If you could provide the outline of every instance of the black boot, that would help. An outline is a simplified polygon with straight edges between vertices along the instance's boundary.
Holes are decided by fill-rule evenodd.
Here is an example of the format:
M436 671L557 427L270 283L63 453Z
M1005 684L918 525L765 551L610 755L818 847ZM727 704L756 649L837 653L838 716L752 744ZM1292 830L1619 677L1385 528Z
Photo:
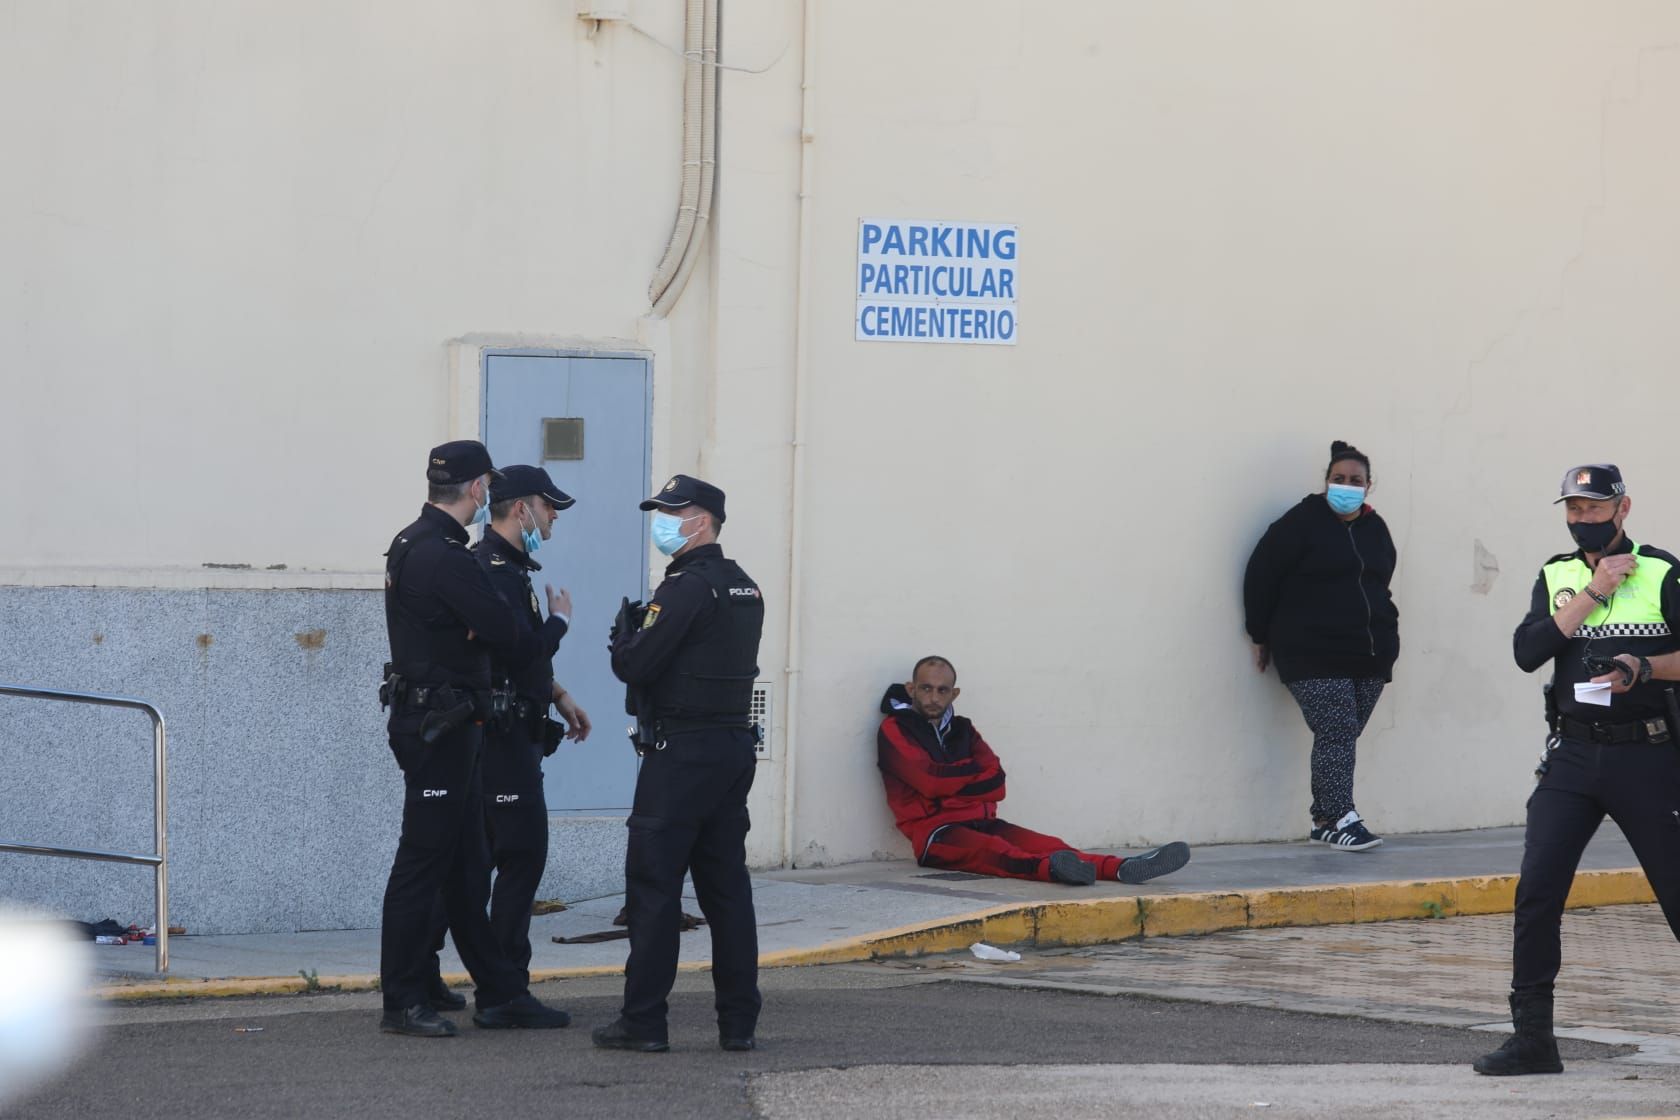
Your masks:
M383 1012L380 1027L382 1032L421 1037L454 1037L458 1033L452 1021L442 1018L426 1004L418 1004L402 1010L387 1009Z
M571 1020L569 1013L543 1004L528 992L507 1003L487 1008L480 1008L473 1016L473 1023L483 1029L557 1029L567 1027Z
M1474 1060L1473 1069L1479 1074L1497 1076L1561 1073L1563 1069L1553 1031L1553 995L1549 992L1513 992L1510 999L1515 1033L1497 1049Z
M433 1010L438 1012L463 1010L467 1005L466 998L450 989L438 975L434 975L427 983L427 1003Z

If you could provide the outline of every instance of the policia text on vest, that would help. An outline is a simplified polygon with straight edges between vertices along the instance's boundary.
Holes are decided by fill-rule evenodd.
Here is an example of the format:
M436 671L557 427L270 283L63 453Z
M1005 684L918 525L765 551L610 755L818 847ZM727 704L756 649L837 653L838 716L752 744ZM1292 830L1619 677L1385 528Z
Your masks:
M765 610L757 583L714 541L725 515L722 490L680 474L642 506L654 512L654 543L673 558L638 625L631 610L622 611L611 647L614 674L643 696L638 711L643 748L628 828L625 901L631 943L620 1019L592 1034L597 1046L635 1051L667 1048L667 998L676 975L683 878L689 873L710 928L719 1042L727 1049L752 1049L761 1000L756 980L758 944L745 841L750 824L746 803L757 761L749 713Z

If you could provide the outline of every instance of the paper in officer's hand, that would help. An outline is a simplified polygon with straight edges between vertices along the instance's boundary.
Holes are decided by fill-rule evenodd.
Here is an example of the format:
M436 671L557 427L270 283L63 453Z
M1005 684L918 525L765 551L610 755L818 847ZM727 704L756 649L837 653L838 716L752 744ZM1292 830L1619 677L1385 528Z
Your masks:
M1574 685L1574 699L1579 703L1603 706L1610 706L1612 702L1611 686L1609 682L1602 683L1580 682Z

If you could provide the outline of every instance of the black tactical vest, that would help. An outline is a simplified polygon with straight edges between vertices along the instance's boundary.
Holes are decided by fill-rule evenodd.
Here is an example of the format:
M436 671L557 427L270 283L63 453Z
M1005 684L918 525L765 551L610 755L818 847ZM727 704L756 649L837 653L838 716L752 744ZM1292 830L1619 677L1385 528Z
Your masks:
M438 528L423 517L401 531L387 552L385 610L393 671L415 685L450 684L479 688L489 688L489 658L484 649L467 638L467 629L430 590L432 571L439 547L449 547Z
M650 686L654 715L658 720L747 726L753 687L758 674L757 655L764 619L764 603L758 586L734 561L719 556L685 565L679 578L704 580L716 600L710 617L696 622L667 668Z

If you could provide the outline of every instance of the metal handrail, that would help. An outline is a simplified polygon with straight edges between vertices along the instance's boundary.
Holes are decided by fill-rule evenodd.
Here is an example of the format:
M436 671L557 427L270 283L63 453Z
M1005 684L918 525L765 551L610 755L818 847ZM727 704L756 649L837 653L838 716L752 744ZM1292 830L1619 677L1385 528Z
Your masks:
M1 852L153 866L155 874L156 969L160 974L168 971L167 786L165 720L160 710L148 702L122 697L0 684L0 695L123 708L144 711L152 720L154 748L154 824L155 854L141 854L112 852L0 841Z

